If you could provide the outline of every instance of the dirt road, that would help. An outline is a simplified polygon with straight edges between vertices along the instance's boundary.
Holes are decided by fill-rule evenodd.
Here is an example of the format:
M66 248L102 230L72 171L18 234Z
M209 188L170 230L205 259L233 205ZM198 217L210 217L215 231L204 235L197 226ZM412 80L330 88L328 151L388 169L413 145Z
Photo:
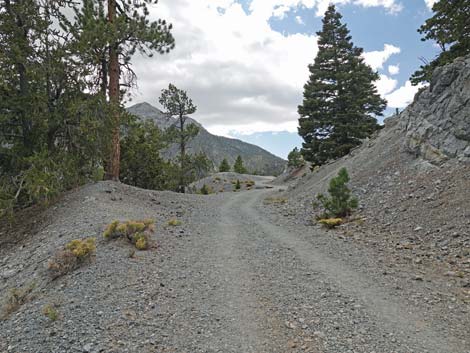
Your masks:
M441 300L446 293L432 281L418 281L393 270L393 265L384 254L375 255L332 232L308 225L306 220L290 221L264 203L266 197L279 194L276 189L226 193L206 196L151 192L113 183L104 182L82 188L71 194L44 215L45 221L39 231L4 252L0 270L10 275L1 282L0 295L5 298L12 288L21 288L35 280L35 290L13 314L0 323L0 352L43 353L83 352L196 353L412 353L470 353L468 307L459 302ZM50 281L45 270L49 256L69 241L85 234L98 237L97 252L94 261L54 281ZM101 236L103 227L114 219L139 219L145 217L157 218L156 248L129 256L132 246L125 241L106 241ZM46 305L55 305L59 319L50 322L41 311ZM170 217L179 217L183 225L175 227L165 226Z
M306 236L298 233L300 229L288 227L263 211L263 200L271 191L258 191L238 193L212 200L215 204L211 213L201 217L198 231L202 237L195 243L187 262L190 268L184 277L190 282L185 284L191 292L173 308L177 316L171 328L176 333L173 344L190 352L423 352L469 352L470 342L452 336L453 328L444 320L430 316L414 305L409 303L405 293L396 292L397 285L391 278L389 284L377 283L366 268L358 269L349 261L350 254L330 256L331 244L326 245L310 234Z

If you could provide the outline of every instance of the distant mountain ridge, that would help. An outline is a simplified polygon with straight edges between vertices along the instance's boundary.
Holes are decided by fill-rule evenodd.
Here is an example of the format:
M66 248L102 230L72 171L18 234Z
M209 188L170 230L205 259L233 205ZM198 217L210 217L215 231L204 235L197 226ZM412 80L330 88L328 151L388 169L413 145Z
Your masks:
M199 126L200 130L197 136L190 141L188 145L188 152L194 154L203 152L214 164L216 168L225 157L232 166L238 154L242 157L245 167L251 172L256 172L263 175L278 175L283 172L286 165L286 161L274 155L258 146L235 139L228 138L211 134L198 122L192 118L188 118L189 121ZM160 129L165 129L174 124L176 119L166 117L164 113L157 108L145 102L127 108L128 112L142 119L154 121ZM172 158L176 156L178 152L178 146L175 144L170 146L165 153L165 157Z

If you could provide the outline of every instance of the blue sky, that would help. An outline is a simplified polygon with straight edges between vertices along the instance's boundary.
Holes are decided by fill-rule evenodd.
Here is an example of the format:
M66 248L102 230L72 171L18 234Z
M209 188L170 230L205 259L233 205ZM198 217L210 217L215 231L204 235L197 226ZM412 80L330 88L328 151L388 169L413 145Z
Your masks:
M171 82L186 90L198 106L198 112L194 115L209 131L259 145L284 159L293 147L300 146L302 141L296 133L297 119L297 106L302 100L303 85L308 79L307 65L313 61L316 54L316 32L321 29L321 13L328 4L328 0L162 0L153 13L173 22L177 48L169 55L137 60L136 69L139 80L139 89L132 103L146 101L157 106L156 99L161 89ZM410 76L420 65L420 56L431 60L439 51L431 42L421 42L417 28L432 15L430 8L431 0L333 0L350 30L355 45L364 48L366 60L382 77L377 84L380 92L390 103L389 114L397 108L403 109L411 100L417 88L407 82Z

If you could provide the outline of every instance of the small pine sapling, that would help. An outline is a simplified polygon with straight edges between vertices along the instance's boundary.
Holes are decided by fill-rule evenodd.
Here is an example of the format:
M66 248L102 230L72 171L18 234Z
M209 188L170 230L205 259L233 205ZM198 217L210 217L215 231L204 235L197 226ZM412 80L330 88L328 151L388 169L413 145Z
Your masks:
M358 199L352 196L350 190L347 185L350 179L346 168L342 168L336 177L330 180L328 191L329 197L322 194L317 195L317 198L325 210L325 217L321 218L341 217L345 217L350 215L353 209L358 208Z

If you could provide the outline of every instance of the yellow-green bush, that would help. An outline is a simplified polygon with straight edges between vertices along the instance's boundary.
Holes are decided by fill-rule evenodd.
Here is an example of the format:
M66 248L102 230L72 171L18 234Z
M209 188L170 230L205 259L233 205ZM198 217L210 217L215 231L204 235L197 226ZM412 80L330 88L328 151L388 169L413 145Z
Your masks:
M103 234L104 238L117 238L121 237L126 236L129 241L139 250L147 250L150 246L150 233L155 231L155 221L151 219L144 219L142 220L129 220L125 222L114 221L109 225L106 228Z
M66 245L65 249L71 251L74 256L81 260L86 258L86 257L90 256L94 253L96 249L95 238L88 238L84 239L79 239L73 240Z
M342 224L343 223L343 219L341 218L326 218L322 219L319 219L318 222L327 228L331 229L336 227Z
M49 272L53 278L56 278L72 271L78 267L93 255L96 250L95 238L87 238L83 239L79 239L73 240L66 245L65 248L59 251L49 260L48 267Z
M171 226L179 226L183 223L181 221L175 218L172 218L174 219L170 219L168 222L168 225Z
M105 238L109 238L116 235L117 231L117 228L120 224L118 220L115 220L107 226L103 234L103 235Z
M137 232L139 233L135 233L133 237L133 242L135 246L138 250L147 250L149 247L149 236L147 233Z

